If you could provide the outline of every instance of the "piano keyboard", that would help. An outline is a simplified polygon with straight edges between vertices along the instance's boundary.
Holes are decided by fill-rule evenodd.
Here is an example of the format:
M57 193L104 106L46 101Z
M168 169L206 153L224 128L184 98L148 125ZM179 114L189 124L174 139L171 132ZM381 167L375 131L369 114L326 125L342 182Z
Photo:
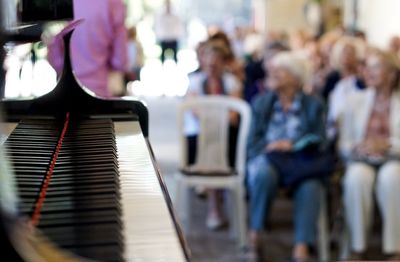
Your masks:
M187 257L184 252L172 220L151 159L149 151L138 122L113 122L109 120L88 120L77 124L72 122L68 130L57 161L40 216L38 226L47 237L63 248L84 257L99 261L185 261ZM14 166L21 204L20 211L27 216L31 216L48 166L63 123L52 120L23 120L5 142ZM12 124L7 128L12 128Z
M150 155L146 142L141 132L138 122L114 122L115 127L121 186L121 199L123 214L123 219L126 247L124 255L126 261L185 261L185 256L167 206L165 197L160 186Z

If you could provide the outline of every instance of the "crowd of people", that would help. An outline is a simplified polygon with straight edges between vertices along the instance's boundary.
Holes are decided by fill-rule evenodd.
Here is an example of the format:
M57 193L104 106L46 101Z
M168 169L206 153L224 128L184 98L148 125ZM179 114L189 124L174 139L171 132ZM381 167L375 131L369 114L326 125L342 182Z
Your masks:
M248 141L246 185L249 199L249 245L256 258L262 256L261 238L272 202L280 187L287 187L294 202L294 245L292 255L294 261L310 261L316 242L316 228L323 188L331 186L324 175L305 178L291 184L286 185L276 161L272 156L274 152L284 153L284 158L312 151L336 156L332 169L343 166L342 185L345 220L350 232L351 260L363 260L368 247L368 238L373 216L375 198L382 218L382 250L389 260L400 260L400 189L400 118L397 113L400 108L399 86L400 82L399 37L393 37L387 48L372 47L362 32L348 33L342 29L336 29L318 37L312 36L303 32L290 35L280 32L269 33L265 38L265 47L261 55L258 50L245 56L235 54L231 38L222 30L211 33L207 40L199 44L197 50L199 69L189 75L189 85L187 96L222 95L239 97L249 102L252 108L252 124ZM220 204L219 192L209 191L209 211L206 225L213 231L226 223ZM194 161L194 146L198 128L193 118L187 126L187 134L191 144L189 163ZM239 120L231 114L231 130L235 128ZM234 149L234 141L231 137L230 155ZM316 156L316 167L321 159Z

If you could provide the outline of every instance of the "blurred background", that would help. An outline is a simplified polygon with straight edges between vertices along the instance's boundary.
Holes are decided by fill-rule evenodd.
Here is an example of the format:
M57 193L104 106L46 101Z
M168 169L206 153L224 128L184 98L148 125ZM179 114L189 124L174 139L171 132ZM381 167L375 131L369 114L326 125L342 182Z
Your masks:
M221 29L227 33L232 40L233 47L237 55L243 59L262 49L269 35L281 33L287 37L301 34L311 36L320 36L326 33L339 28L354 32L358 31L364 33L369 44L387 48L391 38L400 32L400 19L396 11L400 6L400 2L393 0L275 0L222 0L218 1L176 0L172 2L175 13L180 17L183 27L183 33L179 39L179 46L177 63L173 63L169 58L166 63L162 64L159 59L161 49L157 41L154 29L156 13L163 7L163 0L126 0L127 12L126 25L129 29L135 25L137 33L137 41L143 46L143 65L140 71L140 81L131 81L128 85L128 94L140 96L181 96L185 94L188 83L187 74L195 70L198 66L195 50L198 43L205 40L211 32ZM46 45L42 42L36 42L31 44L17 45L11 44L7 46L7 56L5 67L7 71L7 84L5 96L10 98L39 96L51 90L56 80L56 75L46 61ZM45 25L43 38L48 38L61 30L63 23L54 23Z

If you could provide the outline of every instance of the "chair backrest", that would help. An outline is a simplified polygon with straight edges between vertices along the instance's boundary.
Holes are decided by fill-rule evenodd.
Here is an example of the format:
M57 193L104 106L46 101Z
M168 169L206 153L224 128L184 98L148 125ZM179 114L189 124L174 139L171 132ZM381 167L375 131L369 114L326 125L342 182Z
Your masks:
M203 169L225 171L230 170L228 158L228 136L230 116L230 112L238 112L240 119L238 129L235 163L234 169L240 176L244 176L246 156L246 150L247 138L250 126L250 119L251 115L250 106L244 101L240 99L227 96L204 96L202 97L195 97L189 98L182 102L178 111L178 127L180 139L181 157L180 165L182 169L187 166L187 143L184 131L185 114L192 114L192 121L196 121L199 127L199 131L197 135L197 145L196 160L194 165Z

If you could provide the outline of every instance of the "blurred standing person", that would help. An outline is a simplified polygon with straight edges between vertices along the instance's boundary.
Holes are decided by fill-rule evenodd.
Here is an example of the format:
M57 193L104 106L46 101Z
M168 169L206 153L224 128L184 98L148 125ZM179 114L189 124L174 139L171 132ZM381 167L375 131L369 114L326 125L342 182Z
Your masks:
M155 22L155 31L156 37L161 47L161 57L160 57L162 64L166 58L166 51L170 49L173 53L173 58L176 63L177 61L178 43L183 34L183 26L181 20L177 15L173 13L171 1L169 0L165 0L164 8L161 13L157 14Z
M74 0L74 20L83 19L83 21L75 30L72 36L71 43L71 57L73 70L79 81L97 95L104 97L108 97L112 96L109 86L109 76L114 71L126 72L128 63L127 48L127 31L125 25L126 11L126 7L122 0ZM48 60L58 73L61 73L63 62L63 46L61 37L55 37L49 46Z
M137 36L137 31L135 26L134 26L128 29L128 71L126 75L126 81L129 81L140 80L140 71L143 66L144 62L144 57L143 48L140 42L138 41Z

